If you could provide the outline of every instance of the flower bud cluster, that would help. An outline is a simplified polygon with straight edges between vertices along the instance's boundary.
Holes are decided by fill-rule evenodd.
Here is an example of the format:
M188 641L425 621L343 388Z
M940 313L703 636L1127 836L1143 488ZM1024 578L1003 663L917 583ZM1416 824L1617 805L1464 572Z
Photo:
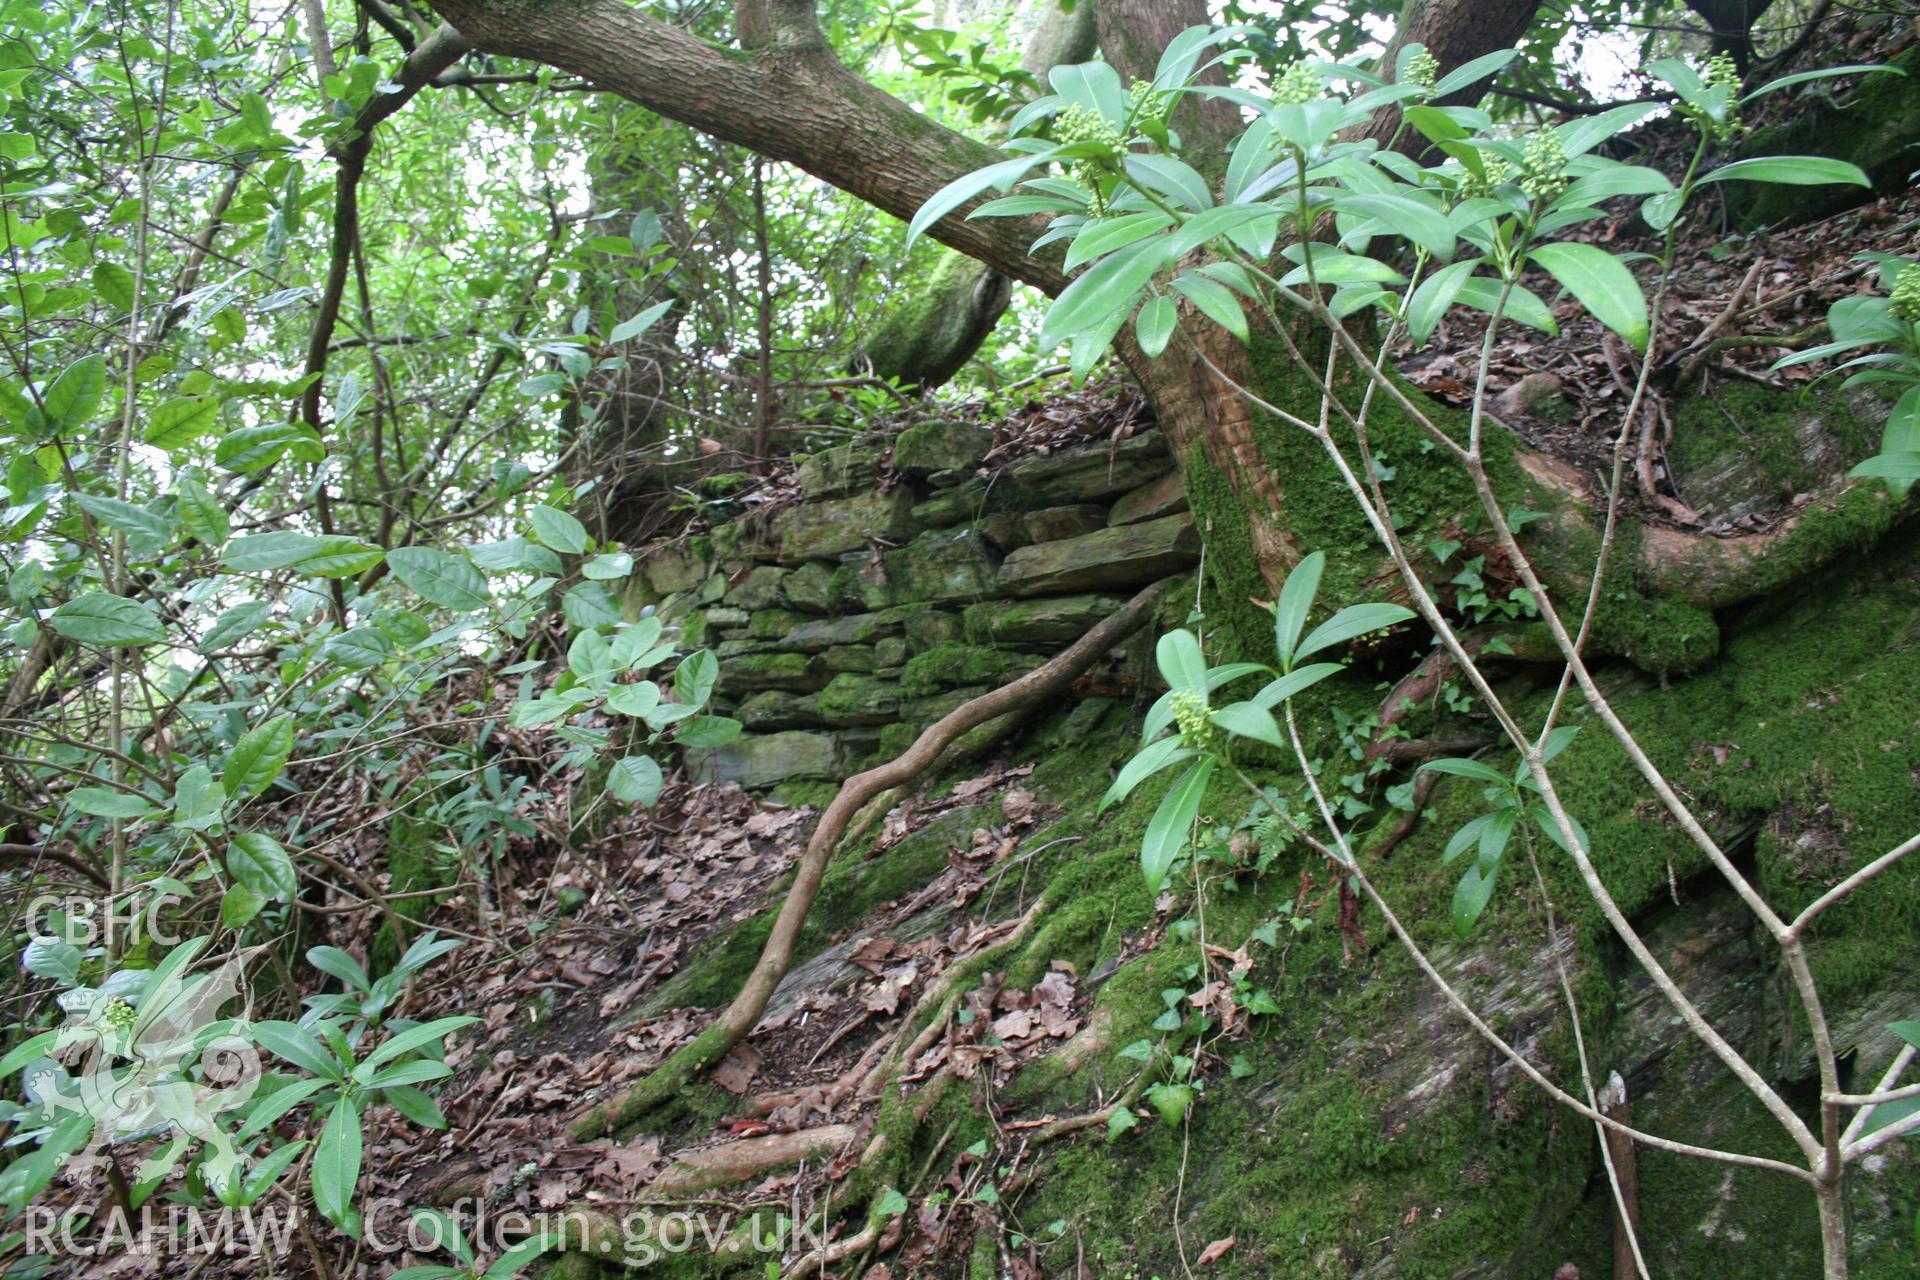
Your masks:
M1909 263L1903 267L1896 279L1890 295L1892 314L1898 319L1911 323L1920 323L1920 263Z
M1536 200L1548 200L1559 194L1567 184L1566 172L1567 160L1563 144L1557 132L1549 129L1534 136L1526 144L1518 182L1528 196Z
M1428 89L1432 88L1438 79L1439 65L1436 58L1424 48L1408 56L1402 76L1403 83L1418 85Z
M1172 694L1171 706L1183 740L1190 746L1203 750L1210 750L1216 745L1217 731L1210 717L1206 700L1201 696L1185 689Z
M1322 87L1318 74L1305 62L1297 61L1288 65L1274 84L1273 99L1276 105L1301 105L1321 97Z

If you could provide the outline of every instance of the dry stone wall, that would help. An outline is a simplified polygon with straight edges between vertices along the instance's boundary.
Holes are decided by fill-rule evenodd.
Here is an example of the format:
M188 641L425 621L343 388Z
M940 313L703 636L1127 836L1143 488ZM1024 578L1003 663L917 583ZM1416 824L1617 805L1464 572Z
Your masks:
M981 466L993 442L988 428L935 420L890 438L867 438L803 458L797 471L803 498L770 517L751 513L693 539L645 551L627 604L634 609L650 605L681 626L686 645L712 648L722 663L717 701L747 730L730 745L694 758L694 767L756 789L803 780L835 780L899 753L927 726L963 702L1032 669L1075 640L1140 586L1196 566L1201 548L1173 460L1158 432L1031 455L995 469Z

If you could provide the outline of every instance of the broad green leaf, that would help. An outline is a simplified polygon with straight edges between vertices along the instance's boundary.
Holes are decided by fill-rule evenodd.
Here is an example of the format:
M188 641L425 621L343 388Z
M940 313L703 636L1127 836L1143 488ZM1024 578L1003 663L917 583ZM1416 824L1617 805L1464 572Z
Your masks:
M1284 749L1287 745L1271 712L1252 700L1224 705L1213 710L1211 717L1216 724L1232 734Z
M318 1043L310 1032L294 1023L283 1021L267 1021L249 1024L247 1034L256 1044L295 1066L328 1080L339 1080L343 1078L339 1062Z
M318 462L325 458L325 448L319 437L307 426L282 421L259 424L240 428L224 436L215 449L214 462L224 469L241 473L251 473L268 467L290 451L301 461Z
M1131 312L1132 300L1156 272L1166 248L1161 240L1148 240L1129 245L1099 260L1067 285L1049 307L1039 338L1041 348L1050 350L1111 318L1116 312L1123 317Z
M1156 660L1160 673L1173 690L1186 692L1204 699L1207 689L1206 677L1207 669L1198 638L1191 631L1176 629L1163 635L1156 645Z
M1920 478L1920 452L1899 452L1876 455L1864 461L1852 469L1848 474L1853 477L1880 478L1891 482L1909 485Z
M618 685L613 688L606 699L606 708L619 714L639 718L646 718L660 705L660 689L653 681L644 681L639 683Z
M1549 273L1572 294L1606 327L1613 330L1637 350L1645 350L1649 332L1647 304L1639 283L1623 263L1612 254L1589 244L1559 242L1540 245L1530 252L1532 262Z
M703 649L687 656L675 670L674 679L675 692L679 701L693 708L703 707L710 697L718 679L719 665L714 653Z
M1048 80L1055 92L1068 102L1082 106L1098 114L1108 123L1118 128L1125 124L1128 112L1128 97L1118 74L1112 66L1103 62L1086 62L1075 64L1055 65L1048 73Z
M1188 272L1174 279L1171 284L1172 289L1187 299L1200 312L1227 329L1244 343L1250 339L1250 331L1241 302L1228 287L1209 276Z
M1476 846L1480 840L1482 832L1495 815L1487 814L1475 818L1462 825L1452 836L1443 850L1442 859L1444 864L1449 864L1468 849Z
M740 721L725 716L701 715L682 721L675 729L675 742L683 748L709 749L721 746L739 736L744 727Z
M1173 217L1159 210L1151 209L1145 211L1089 221L1069 245L1063 265L1069 271L1087 262L1161 231L1173 224Z
M584 525L571 514L547 505L535 505L529 510L528 517L532 532L539 542L556 551L568 554L581 554L586 550L589 539Z
M440 1018L396 1033L374 1050L359 1066L370 1073L374 1069L405 1054L438 1042L451 1033L477 1023L481 1020L474 1016L457 1015Z
M659 764L650 757L642 755L626 757L616 762L609 771L608 786L615 798L625 803L650 807L658 800L663 784L663 776Z
M230 534L230 519L224 506L206 487L196 474L186 472L179 475L173 487L173 494L181 523L188 535L207 547L216 549L224 544Z
M610 342L617 344L636 338L646 331L670 310L674 301L670 299L648 307L615 327L609 337Z
M143 507L108 496L79 493L74 493L73 499L96 520L109 528L125 534L151 552L163 548L173 541L174 527L167 519Z
M366 992L371 989L371 982L364 968L349 953L330 945L318 945L307 950L306 958L314 968L342 982L350 991Z
M1324 552L1315 551L1303 558L1287 577L1275 607L1275 628L1276 650L1283 670L1290 670L1296 656L1296 649L1318 591L1325 564Z
M291 902L298 892L296 871L291 858L277 840L264 832L250 832L235 837L229 845L225 865L236 882L264 896L283 902Z
M230 751L221 782L229 797L252 796L264 791L281 773L290 755L294 742L294 717L282 712L245 732Z
M413 1123L432 1130L446 1130L449 1126L437 1103L425 1092L409 1086L397 1085L386 1088L383 1092L384 1098Z
M235 884L226 889L221 898L220 911L221 924L230 929L239 929L256 917L267 901L265 896L243 885Z
M1336 196L1333 202L1334 208L1341 213L1374 220L1377 228L1367 234L1397 236L1426 249L1433 258L1444 262L1452 258L1455 233L1445 214L1423 202L1408 196L1382 193L1358 193Z
M1128 178L1140 186L1153 190L1167 200L1191 211L1205 210L1213 204L1211 193L1206 179L1190 166L1171 156L1147 153L1128 153L1124 159L1124 168Z
M315 1206L325 1218L344 1229L353 1222L353 1206L362 1163L362 1136L359 1110L353 1099L343 1096L332 1108L314 1148L310 1179Z
M1504 787L1510 784L1509 778L1499 771L1479 761L1463 758L1447 758L1428 762L1420 766L1419 772L1430 771L1465 777L1496 784Z
M622 579L633 573L633 557L625 551L598 555L581 566L581 571L584 577L591 580L608 581Z
M603 635L596 631L587 630L579 632L569 648L567 657L569 669L580 679L588 681L610 677L620 669L613 659L611 645Z
M212 399L180 398L164 402L150 415L144 434L145 442L168 452L183 448L213 428L217 424L220 402Z
M142 796L105 787L83 786L68 792L65 797L66 803L79 812L94 816L116 819L130 819L139 818L155 812L154 806Z
M511 1280L532 1265L540 1256L561 1243L561 1238L543 1234L519 1242L505 1250L484 1271L482 1280Z
M46 621L59 634L74 641L99 647L135 647L162 642L166 639L166 630L158 614L146 603L94 590L62 604Z
M1503 314L1505 318L1556 336L1559 332L1557 322L1548 306L1538 296L1523 286L1516 285L1506 292ZM1464 280L1459 288L1457 300L1459 304L1490 314L1501 304L1501 282L1489 278L1471 277Z
M1161 295L1149 299L1142 305L1135 319L1136 333L1142 353L1151 359L1159 356L1166 348L1174 330L1177 317L1177 305L1171 297Z
M1417 287L1407 304L1405 320L1410 336L1418 343L1426 342L1448 310L1453 306L1467 280L1484 259L1472 259L1452 263L1428 275Z
M1506 846L1522 811L1516 808L1502 808L1487 816L1488 820L1479 833L1476 865L1484 878L1491 880L1497 873Z
M47 428L55 432L76 430L87 425L99 408L106 390L106 363L103 356L96 354L84 357L68 366L46 390L43 397L44 415Z
M930 227L963 205L991 189L1003 193L1029 171L1053 157L1059 148L1050 148L1040 152L999 162L965 174L939 189L915 213L909 224L906 242L908 249Z
M272 605L264 601L250 601L236 606L222 614L201 640L203 651L220 651L244 639L262 626L271 615Z
M1432 89L1432 97L1444 98L1472 87L1476 84L1495 75L1509 64L1520 52L1516 49L1501 49L1466 62L1439 79Z
M1368 633L1406 621L1416 616L1413 611L1402 606L1384 603L1373 603L1349 606L1307 635L1294 652L1295 660Z
M395 576L423 598L433 603L465 612L471 612L485 607L488 599L488 586L485 578L468 559L429 547L407 546L388 551L387 564Z
M1196 762L1168 792L1150 820L1141 845L1141 865L1149 890L1157 894L1163 887L1174 863L1187 846L1190 830L1208 786L1214 766L1213 758L1207 757Z
M1483 875L1476 862L1468 865L1457 885L1452 903L1452 922L1456 932L1462 939L1467 937L1489 903L1495 884L1495 876Z
M1343 669L1340 663L1316 663L1295 669L1266 685L1250 701L1257 705L1270 709Z
M329 640L322 652L327 659L349 670L365 670L382 664L395 655L395 642L383 631L371 625L351 629Z
M1871 179L1857 166L1847 162L1818 156L1767 156L1738 160L1710 172L1697 180L1702 184L1735 180L1768 182L1785 185L1812 185L1845 184L1871 188Z
M220 826L227 797L225 790L215 782L211 770L205 765L196 764L184 771L176 782L173 798L172 825L188 831L208 831Z
M1101 810L1124 799L1140 782L1172 764L1198 756L1199 751L1186 746L1178 734L1153 741L1136 753L1122 769L1100 802Z
M513 536L496 542L486 542L469 545L466 549L473 562L483 569L498 573L519 572L558 576L564 572L563 563L554 551L524 537Z

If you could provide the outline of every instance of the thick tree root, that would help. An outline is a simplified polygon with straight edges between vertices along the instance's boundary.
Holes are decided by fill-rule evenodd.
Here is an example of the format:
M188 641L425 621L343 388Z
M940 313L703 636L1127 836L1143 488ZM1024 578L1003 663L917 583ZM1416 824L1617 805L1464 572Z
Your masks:
M1037 669L1000 688L964 704L924 731L906 752L894 760L846 779L820 820L798 864L795 878L753 971L728 1009L697 1038L671 1055L621 1099L593 1110L575 1125L576 1136L593 1138L623 1127L670 1098L752 1032L791 961L794 946L824 876L831 855L852 819L875 795L920 777L965 733L998 718L1024 716L1058 693L1150 618L1166 586L1158 582L1146 588L1066 650Z

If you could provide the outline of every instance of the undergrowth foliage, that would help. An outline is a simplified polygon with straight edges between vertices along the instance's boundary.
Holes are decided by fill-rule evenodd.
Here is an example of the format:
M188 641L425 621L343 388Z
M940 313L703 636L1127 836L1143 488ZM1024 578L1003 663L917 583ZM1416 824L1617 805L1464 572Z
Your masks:
M1606 525L1582 611L1552 607L1517 536L1526 515L1501 509L1483 453L1488 361L1503 321L1555 331L1552 309L1526 281L1543 275L1643 357L1623 423L1632 423L1646 391L1677 227L1694 195L1723 182L1868 185L1856 166L1819 157L1773 156L1712 164L1713 145L1739 133L1741 108L1787 85L1875 68L1838 67L1779 78L1744 94L1731 59L1649 62L1698 138L1681 180L1596 152L1654 108L1637 102L1533 131L1501 126L1482 108L1433 104L1503 68L1516 54L1496 52L1437 78L1434 60L1418 44L1402 48L1391 79L1354 65L1298 62L1276 77L1270 95L1197 78L1237 57L1213 51L1233 30L1193 27L1171 41L1151 81L1128 86L1103 62L1055 68L1052 89L1011 121L1010 158L947 185L917 212L914 235L990 190L1022 189L976 206L967 217L1049 216L1035 248L1061 242L1071 279L1047 311L1041 345L1068 344L1075 373L1086 372L1127 324L1146 356L1160 356L1196 322L1279 341L1320 403L1276 405L1231 380L1195 341L1190 350L1262 412L1315 441L1333 464L1414 606L1351 604L1308 632L1325 562L1318 550L1299 559L1273 604L1275 663L1208 664L1203 631L1175 630L1160 638L1157 664L1170 689L1149 712L1139 749L1103 801L1111 805L1154 774L1184 765L1144 828L1140 869L1152 891L1203 880L1208 825L1201 816L1217 780L1234 783L1251 797L1244 825L1278 823L1335 869L1346 893L1369 900L1429 980L1492 1047L1556 1100L1595 1123L1613 1196L1622 1198L1606 1130L1689 1156L1770 1169L1805 1182L1818 1200L1826 1276L1847 1275L1846 1172L1888 1141L1920 1128L1920 1099L1899 1080L1920 1044L1920 1022L1889 1028L1909 1044L1872 1094L1846 1094L1805 949L1808 930L1828 908L1920 847L1920 836L1854 860L1858 870L1797 915L1784 918L1752 887L1619 719L1589 669L1585 647L1612 555L1627 429L1617 438ZM1341 665L1303 660L1417 618L1426 624L1521 759L1510 772L1473 757L1430 760L1422 770L1482 787L1485 811L1455 831L1441 857L1462 867L1450 909L1456 932L1467 938L1501 889L1517 848L1532 872L1549 938L1562 929L1539 859L1568 859L1592 903L1690 1031L1770 1113L1801 1153L1800 1165L1695 1146L1635 1130L1604 1113L1580 1029L1582 1016L1564 957L1555 962L1579 1057L1580 1081L1554 1082L1483 1020L1436 966L1368 876L1333 769L1307 752L1295 700ZM1811 1126L1723 1036L1663 970L1596 871L1588 836L1555 791L1552 765L1580 728L1560 722L1579 711L1616 740L1641 773L1648 794L1738 893L1776 947L1813 1033L1821 1078L1820 1123ZM1516 567L1527 613L1540 613L1561 659L1560 688L1541 724L1521 724L1484 672L1407 549L1368 445L1368 417L1383 396L1418 425L1433 452L1469 477L1497 546ZM1885 256L1877 263L1887 296L1846 299L1833 310L1833 343L1789 357L1783 364L1853 353L1850 385L1881 381L1902 387L1880 454L1855 470L1905 492L1920 475L1919 266ZM1423 344L1455 307L1487 315L1468 421L1454 431L1437 424L1387 373L1386 352L1404 338ZM1165 1042L1130 1046L1129 1055L1160 1070L1149 1100L1175 1124L1198 1096L1193 1061L1178 1036L1205 1033L1183 989L1169 989ZM1228 99L1246 113L1219 190L1182 158L1172 110L1187 95ZM1624 196L1663 241L1651 306L1628 256L1566 235ZM1277 752L1298 771L1264 783L1246 761ZM1440 160L1424 165L1393 146L1412 129ZM1386 146L1361 131L1388 110L1399 118ZM1258 676L1266 683L1238 701L1227 690ZM1648 1274L1639 1240L1632 1240L1635 1269Z

